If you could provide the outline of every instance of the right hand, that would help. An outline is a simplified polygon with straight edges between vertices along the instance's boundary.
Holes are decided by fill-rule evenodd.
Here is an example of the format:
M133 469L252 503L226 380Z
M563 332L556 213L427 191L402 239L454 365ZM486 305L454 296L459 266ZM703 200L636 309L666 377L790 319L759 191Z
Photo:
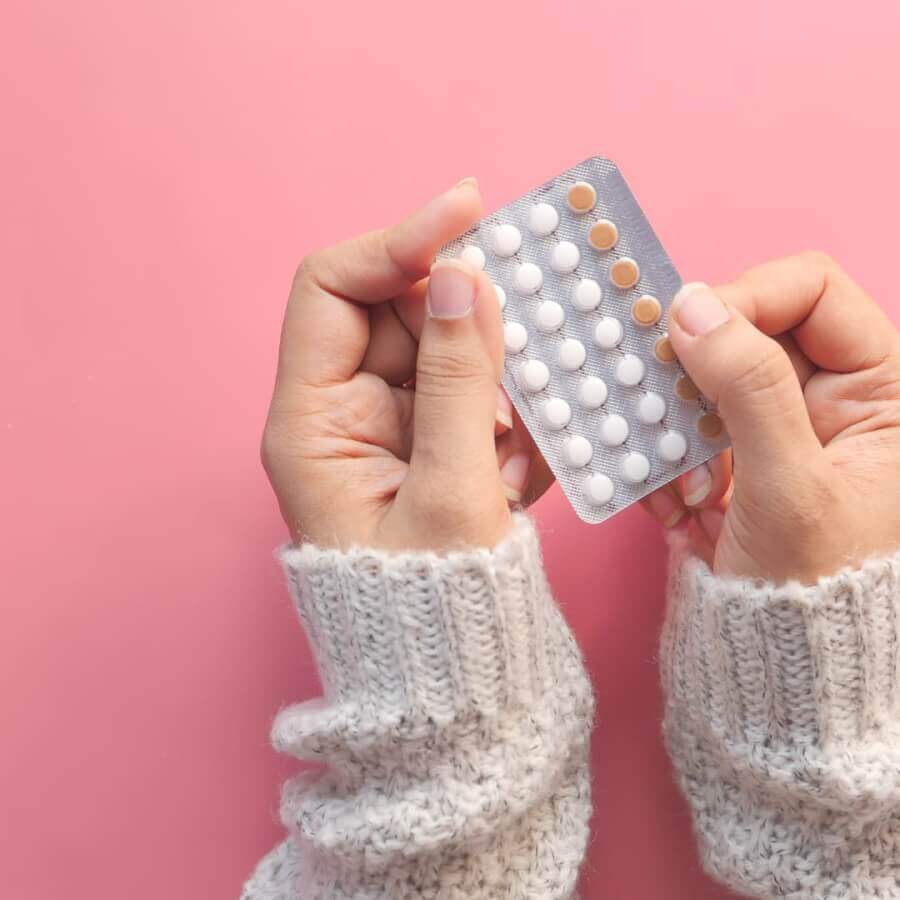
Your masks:
M644 502L657 517L670 525L690 512L695 548L717 573L810 583L843 567L900 548L900 334L871 298L826 255L809 253L753 267L733 282L712 289L702 284L685 285L670 309L669 336L682 365L706 397L717 405L733 444L733 493L730 458L727 454L683 476L676 489L662 488Z

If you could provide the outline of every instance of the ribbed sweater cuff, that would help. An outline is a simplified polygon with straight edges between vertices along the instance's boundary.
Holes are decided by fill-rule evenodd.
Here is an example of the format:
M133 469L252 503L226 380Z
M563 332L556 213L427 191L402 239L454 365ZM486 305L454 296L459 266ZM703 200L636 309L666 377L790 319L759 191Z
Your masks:
M285 548L280 555L294 597L316 655L327 701L339 705L352 703L373 719L447 722L468 709L489 714L512 702L527 703L541 692L549 676L545 647L548 598L535 531L527 516L517 514L510 534L493 550L477 549L441 556L429 552L387 553L363 549L340 551L307 546Z
M859 568L845 569L808 587L795 582L777 586L764 581L715 577L703 562L685 555L683 546L675 546L670 588L671 605L664 641L668 670L664 674L671 700L682 710L704 720L704 726L730 740L793 743L856 740L884 726L896 727L900 692L900 554L868 561Z

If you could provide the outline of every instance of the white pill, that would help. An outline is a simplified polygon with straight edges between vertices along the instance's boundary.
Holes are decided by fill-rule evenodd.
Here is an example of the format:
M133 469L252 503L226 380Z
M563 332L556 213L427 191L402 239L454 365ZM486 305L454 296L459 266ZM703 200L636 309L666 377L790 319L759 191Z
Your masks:
M522 240L522 236L518 228L510 224L501 224L494 229L492 233L492 246L495 253L501 257L510 257L517 253L521 246Z
M522 263L516 270L514 277L515 286L518 292L524 295L532 295L538 291L543 286L543 277L541 269L533 263Z
M602 290L599 284L596 280L588 278L584 278L577 283L572 293L571 300L572 304L579 310L587 312L596 309L602 298Z
M636 355L626 352L618 362L615 369L616 380L622 385L632 387L638 385L643 379L646 372L646 367L644 362Z
M484 269L486 262L486 258L482 249L475 245L468 245L460 252L460 258L474 267L478 269Z
M494 282L493 286L497 297L497 299L501 310L505 309L506 303L506 293L502 286Z
M667 462L674 463L680 461L686 455L688 446L686 438L681 432L670 430L663 433L659 438L657 442L657 451L660 458Z
M530 393L537 393L543 390L549 382L550 375L549 370L545 363L540 360L532 359L522 364L518 371L518 377L519 383L522 389Z
M582 343L576 339L570 338L564 340L559 347L558 356L558 362L560 367L566 371L576 371L583 365L586 359L586 349Z
M629 427L626 419L620 415L616 414L610 414L605 417L599 425L598 434L602 443L607 446L619 446L625 442L629 435Z
M623 327L620 321L612 317L604 316L596 325L594 329L594 341L601 349L612 349L618 346L622 341L624 334Z
M611 479L602 473L597 473L589 477L585 485L584 495L588 503L594 506L604 506L611 500L614 494L614 485Z
M555 332L561 327L565 320L565 314L561 304L551 300L545 300L538 307L535 314L535 324L540 331L547 333Z
M606 384L601 378L594 376L588 376L581 381L578 387L577 394L580 403L585 409L594 410L599 408L606 402L608 395L608 390Z
M556 273L567 274L573 272L577 267L580 261L580 252L577 245L569 241L561 241L554 248L551 254L551 267Z
M547 427L554 431L559 431L566 427L569 423L571 419L571 409L568 403L564 400L560 398L551 398L541 407L541 416L544 423Z
M504 327L504 340L506 351L515 354L519 353L526 347L528 340L528 332L522 324L517 322L509 322Z
M562 452L562 458L566 465L572 468L581 468L588 464L592 458L593 452L590 442L582 436L577 435L571 437L563 443Z
M532 207L529 213L529 228L535 235L542 236L547 236L554 232L559 223L559 215L556 209L552 205L543 202L537 204Z
M638 419L645 424L658 424L663 418L666 411L666 406L664 398L656 392L647 392L638 402L636 411Z
M624 457L620 463L620 473L624 481L631 484L638 484L646 481L650 473L650 463L646 456L637 452L630 452Z

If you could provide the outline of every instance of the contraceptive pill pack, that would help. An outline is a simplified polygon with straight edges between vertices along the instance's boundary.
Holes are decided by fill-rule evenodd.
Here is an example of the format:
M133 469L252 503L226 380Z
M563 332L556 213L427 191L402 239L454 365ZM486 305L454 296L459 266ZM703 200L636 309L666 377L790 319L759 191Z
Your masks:
M666 333L666 312L682 281L614 162L593 156L491 214L440 251L438 258L459 257L489 273L503 313L505 342L504 387L579 518L597 524L725 449L729 443L720 418L680 367Z

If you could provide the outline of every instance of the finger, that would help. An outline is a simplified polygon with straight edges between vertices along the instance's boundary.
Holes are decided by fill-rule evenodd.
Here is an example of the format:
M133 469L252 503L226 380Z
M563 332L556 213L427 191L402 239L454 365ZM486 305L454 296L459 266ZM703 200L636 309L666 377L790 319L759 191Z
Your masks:
M731 482L732 472L732 460L731 451L727 450L687 472L678 479L677 489L685 506L691 509L705 508L715 506L725 494Z
M553 483L554 476L536 446L531 436L518 414L514 413L512 429L497 440L497 458L506 495L510 502L525 505L529 505L537 500Z
M640 503L664 528L671 528L680 523L686 515L686 511L682 501L672 482L642 498Z
M737 309L763 332L772 335L793 329L798 346L815 365L835 372L851 372L878 366L898 345L897 331L879 306L825 253L811 252L766 263L749 269L733 282L716 289L719 296Z
M402 322L391 304L384 303L373 306L370 311L370 334L367 348L359 367L360 371L375 374L391 385L398 386L408 383L415 374L415 364L417 349L417 342Z
M789 464L793 460L805 460L822 450L809 418L802 390L789 357L777 342L752 325L736 308L725 304L706 284L692 283L684 286L675 298L670 312L669 335L680 361L704 395L717 405L732 441L735 454L743 464L761 473Z
M808 358L798 345L793 335L789 332L784 332L772 336L782 347L793 365L800 387L805 387L810 378L818 371L818 367Z

